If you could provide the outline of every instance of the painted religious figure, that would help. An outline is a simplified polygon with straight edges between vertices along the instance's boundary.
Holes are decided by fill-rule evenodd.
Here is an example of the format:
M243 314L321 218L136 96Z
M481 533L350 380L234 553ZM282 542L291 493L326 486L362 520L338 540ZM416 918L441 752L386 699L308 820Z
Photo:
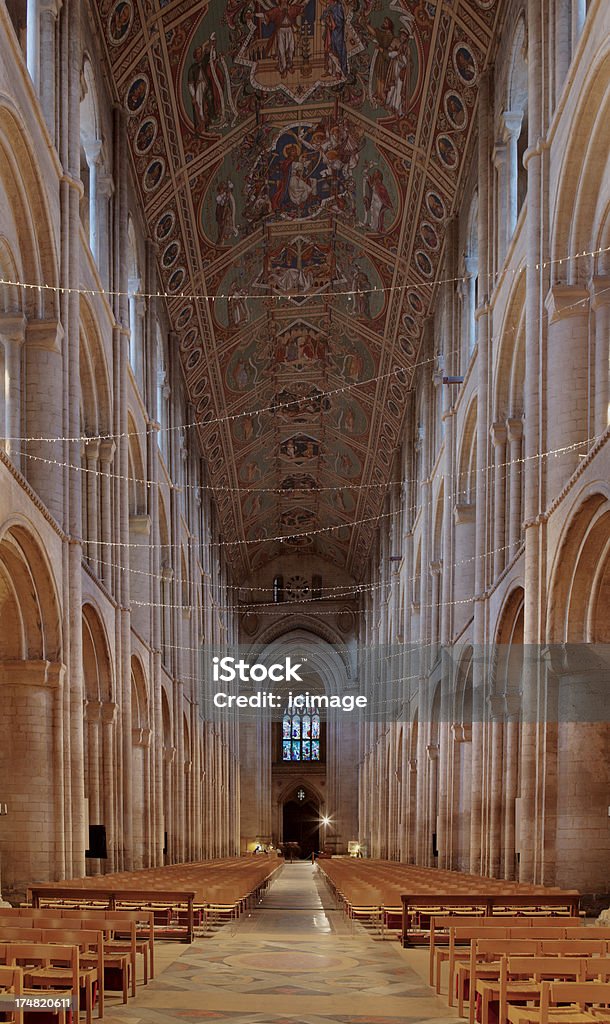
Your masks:
M228 24L237 27L239 15L248 32L235 58L235 62L249 68L251 88L269 93L281 90L295 102L302 103L320 87L336 85L347 81L350 75L350 58L364 49L364 44L354 26L354 4L344 0L251 0L246 10L234 0L228 7Z
M408 113L411 97L414 90L416 75L413 65L412 32L413 20L412 15L402 12L399 17L401 24L394 18L385 15L380 26L376 26L369 22L366 28L376 47L371 64L369 83L369 97L374 106L383 107L396 117L402 118Z
M325 74L330 77L339 78L346 78L348 74L348 64L345 34L345 28L346 14L344 4L339 0L328 0L323 13L324 31L324 46L326 62L326 69Z
M364 226L368 226L372 232L382 233L386 228L385 219L387 214L392 212L393 206L391 198L385 184L382 171L369 163L364 170L362 186L365 211Z
M239 327L250 321L250 311L248 306L247 293L235 280L230 285L227 297L227 313L229 325L233 327Z
M217 231L216 243L223 246L230 238L239 236L236 224L236 208L233 183L229 180L221 180L218 185L215 202L215 215Z
M294 71L294 64L297 36L297 24L300 20L307 0L300 0L292 3L287 0L280 0L279 4L256 14L256 18L260 19L271 30L268 39L266 55L273 54L281 77L285 78L288 73Z
M196 47L193 52L193 60L188 70L187 83L192 102L193 120L196 132L202 134L234 123L237 118L237 112L234 106L228 70L224 58L217 53L216 34L212 33L206 42Z

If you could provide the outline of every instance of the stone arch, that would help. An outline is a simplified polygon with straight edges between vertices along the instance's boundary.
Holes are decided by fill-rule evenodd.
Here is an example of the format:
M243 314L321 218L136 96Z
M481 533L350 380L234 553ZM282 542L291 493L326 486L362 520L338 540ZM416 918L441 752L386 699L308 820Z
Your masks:
M140 440L132 413L128 412L127 422L128 440L129 501L130 516L137 516L146 513L146 498L145 471Z
M545 653L547 700L556 710L557 762L562 785L557 786L556 885L570 884L588 892L608 892L607 866L610 859L610 833L607 827L607 795L610 788L610 765L607 754L610 743L610 727L607 710L609 660L607 652L610 638L610 500L607 484L597 483L591 485L575 498L552 566L548 623L549 645Z
M131 766L132 782L132 834L133 838L132 861L134 870L144 867L150 866L152 854L151 841L152 832L150 799L151 757L151 739L152 735L150 706L146 676L140 658L134 653L131 658L131 710L132 744Z
M56 246L42 176L34 157L25 125L8 97L0 95L0 190L11 197L11 206L17 237L18 253L13 249L15 264L27 284L51 286L40 290L35 287L24 289L22 297L25 315L30 320L56 320L58 316L58 294L55 290L58 280Z
M114 776L115 768L112 741L108 731L114 722L116 705L113 701L114 684L111 659L106 631L99 611L88 601L82 608L82 656L85 697L84 718L84 778L89 826L104 826L106 830L106 848L109 858L90 857L87 861L87 874L101 874L113 869L114 858L114 803L108 780Z
M60 855L53 843L40 843L41 831L48 829L50 835L59 834L62 828L60 779L64 768L62 750L53 731L43 727L45 723L62 721L63 683L61 613L55 580L41 540L32 526L19 516L4 522L0 532L0 692L2 711L0 718L0 774L4 799L9 807L8 829L3 829L3 886L7 894L23 899L26 885L34 878L49 879L56 877L61 869ZM10 813L16 809L19 817L11 824Z
M110 434L112 430L111 413L111 389L107 362L99 330L93 310L86 299L81 296L80 305L80 321L81 327L79 364L81 392L81 416L83 433L93 437Z
M308 638L307 643L313 643L317 640L323 640L334 649L336 655L341 659L342 669L348 680L352 679L354 674L349 651L341 635L327 623L323 623L315 617L300 613L286 613L260 633L256 641L252 646L252 651L263 649L281 637L295 634L295 636L301 635Z
M86 701L107 703L113 699L114 685L111 659L106 631L99 613L89 601L83 606L82 617L83 643L83 667Z
M610 639L608 624L610 620L610 497L605 486L594 487L574 505L563 534L553 568L549 614L549 635L552 642L577 644L590 643L608 643Z
M452 769L452 783L450 807L451 820L449 827L451 835L447 837L450 845L450 867L456 870L466 871L470 870L470 819L472 788L472 736L473 714L473 647L468 644L461 650L456 670L453 704L453 718L450 741L452 745L451 765Z
M457 490L457 498L458 504L470 505L474 503L476 496L476 444L477 412L477 401L476 396L472 400L465 415L463 428L459 446Z
M0 574L3 590L3 615L10 615L11 628L3 616L2 644L6 644L4 658L9 657L25 661L36 659L48 662L58 662L61 656L62 644L61 620L58 593L53 573L44 552L43 543L30 524L26 524L20 517L16 517L4 524L0 532Z
M598 206L601 198L608 193L607 183L610 170L607 141L607 125L610 114L610 39L606 38L602 42L585 79L572 121L572 128L564 153L556 191L556 198L550 221L553 226L551 242L551 255L556 267L557 281L562 273L568 274L566 283L585 285L595 268L589 259L568 260L561 266L557 261L595 247L597 240Z
M524 411L525 353L525 273L516 273L513 290L507 304L494 367L494 419L503 421L508 417L522 416Z

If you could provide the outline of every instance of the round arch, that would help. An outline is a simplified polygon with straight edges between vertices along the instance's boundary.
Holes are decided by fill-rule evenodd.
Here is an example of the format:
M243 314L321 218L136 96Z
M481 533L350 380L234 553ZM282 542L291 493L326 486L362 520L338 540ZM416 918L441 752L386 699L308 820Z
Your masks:
M0 93L0 187L10 196L18 238L19 250L17 264L26 282L33 285L42 284L52 286L48 288L27 288L24 293L24 311L28 319L58 319L58 292L54 289L58 283L57 250L40 170L36 163L25 126L11 99Z

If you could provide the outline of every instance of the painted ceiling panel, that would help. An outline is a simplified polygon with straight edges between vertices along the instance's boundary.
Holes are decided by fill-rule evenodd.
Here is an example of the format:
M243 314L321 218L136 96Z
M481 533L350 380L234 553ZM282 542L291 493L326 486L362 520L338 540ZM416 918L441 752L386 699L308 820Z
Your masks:
M424 320L431 306L444 247L444 226L458 201L475 121L478 80L489 59L502 0L210 0L156 3L145 0L99 0L97 10L116 98L126 108L132 159L150 232L158 246L159 269L180 351L185 377L215 486L226 540L239 542L231 550L238 577L284 550L276 536L293 550L313 551L359 575L365 564L400 432Z

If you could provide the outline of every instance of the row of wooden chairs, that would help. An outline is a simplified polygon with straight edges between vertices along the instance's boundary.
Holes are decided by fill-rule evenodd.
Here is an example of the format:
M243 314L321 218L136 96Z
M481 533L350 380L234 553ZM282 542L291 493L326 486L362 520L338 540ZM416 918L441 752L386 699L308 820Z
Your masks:
M467 1002L469 1024L474 1024L476 1016L481 1024L491 1024L492 1019L501 1024L579 1024L586 1021L610 1022L610 1010L605 1006L610 1000L610 928L589 929L582 926L559 926L558 920L532 920L500 928L488 919L472 920L467 926L463 921L447 927L447 918L434 918L431 930L430 977L439 993L443 960L448 960L448 1001L451 1006L457 991L458 1014L464 1016ZM439 947L439 941L446 936L448 940L447 948ZM558 1002L570 1002L569 1008L553 1006Z
M370 921L377 926L383 937L388 932L402 931L404 944L419 940L426 942L431 918L439 913L502 917L514 916L519 910L528 916L568 916L573 920L578 908L578 894L572 890L530 885L436 869L423 868L392 862L346 858L334 858L319 864L331 891L350 919Z
M196 928L212 927L223 921L237 918L259 898L280 866L275 858L226 858L208 862L174 865L134 872L123 872L32 887L29 893L28 905L55 909L63 907L101 909L146 909L152 911L158 938L181 938L192 941Z

